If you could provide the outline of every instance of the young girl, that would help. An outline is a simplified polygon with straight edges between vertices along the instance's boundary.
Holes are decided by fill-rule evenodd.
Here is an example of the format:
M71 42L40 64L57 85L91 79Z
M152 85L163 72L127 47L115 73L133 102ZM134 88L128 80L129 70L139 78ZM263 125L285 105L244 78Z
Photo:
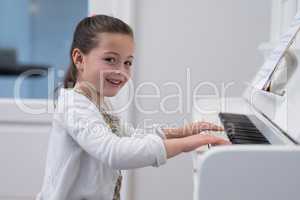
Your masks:
M113 200L120 199L121 174L120 170L139 168L149 166L159 166L166 163L166 160L183 152L188 152L207 144L228 144L228 142L217 137L199 133L205 130L221 130L218 126L209 123L201 122L193 123L180 128L162 128L158 126L153 126L153 130L140 130L120 121L118 117L110 112L112 108L105 98L115 96L126 83L130 77L134 48L133 33L130 27L119 19L103 15L96 15L82 20L76 27L70 53L72 63L65 79L64 86L60 91L55 110L48 149L46 168L42 190L37 196L37 200Z

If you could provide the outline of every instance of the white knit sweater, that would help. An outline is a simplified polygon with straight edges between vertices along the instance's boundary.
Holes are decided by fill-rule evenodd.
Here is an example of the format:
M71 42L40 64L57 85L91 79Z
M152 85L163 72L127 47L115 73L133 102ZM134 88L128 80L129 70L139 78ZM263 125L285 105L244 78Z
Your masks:
M127 123L121 123L120 137L113 134L95 105L86 97L74 91L74 89L61 89L59 95L54 115L48 148L47 160L43 185L41 190L37 196L37 200L112 200L115 184L119 175L119 170L124 169L131 169L149 166L160 166L166 162L166 152L163 140L165 136L158 125L154 125L152 130L148 130L135 129Z

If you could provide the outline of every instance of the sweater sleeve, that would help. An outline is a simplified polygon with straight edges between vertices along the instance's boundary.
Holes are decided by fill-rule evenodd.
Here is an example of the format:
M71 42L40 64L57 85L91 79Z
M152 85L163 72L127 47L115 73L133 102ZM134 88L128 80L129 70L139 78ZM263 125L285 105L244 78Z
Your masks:
M157 167L165 163L166 163L167 157L165 146L162 138L155 134L139 134L139 137L119 137L112 133L110 129L105 122L102 116L98 111L96 107L92 105L87 101L82 100L79 102L75 102L67 107L64 113L64 123L68 133L81 147L83 149L92 156L114 169L131 169L149 166L153 166Z

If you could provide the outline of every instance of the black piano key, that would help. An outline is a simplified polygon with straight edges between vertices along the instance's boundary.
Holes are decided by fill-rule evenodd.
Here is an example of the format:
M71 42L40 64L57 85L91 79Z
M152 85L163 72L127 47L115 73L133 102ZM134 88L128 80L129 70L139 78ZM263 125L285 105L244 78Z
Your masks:
M222 112L218 114L221 116L223 116L229 118L238 118L243 119L244 118L248 118L248 116L242 114L228 113L222 113Z
M233 137L244 137L253 138L262 139L266 139L264 136L260 135L247 134L235 133L233 134L227 134L228 136Z
M240 119L241 120L248 119L248 116L243 115L229 114L220 114L219 116L225 119Z
M242 122L244 123L239 122L235 123L236 122L224 122L224 124L226 124L228 126L236 127L234 126L239 127L245 127L252 128L256 128L252 123L246 122L248 123Z
M243 139L247 140L258 141L263 142L267 142L267 140L263 137L255 137L251 136L239 135L229 135L231 136L227 136L231 139L239 139L243 140Z
M254 130L254 128L242 127L230 127L224 126L224 129L228 131L243 132L248 132L249 134L252 133L260 133L260 132L259 130L255 128Z
M226 134L231 135L244 135L248 136L246 135L260 137L265 137L261 134L259 133L261 132L255 132L243 131L231 130L226 132L228 133Z
M230 118L225 119L224 117L222 120L224 122L229 122L227 121L232 122L237 122L235 123L240 122L247 122L250 120L246 118L244 119Z
M257 141L242 139L230 139L230 141L234 144L269 144L269 142L267 141Z
M256 128L241 127L231 127L232 130L244 132L255 133L260 133L260 131L255 127ZM230 128L228 127L227 127L228 129Z
M240 131L230 130L228 131L225 129L226 134L229 135L237 135L246 136L250 136L260 138L265 138L263 135L258 132L254 132Z

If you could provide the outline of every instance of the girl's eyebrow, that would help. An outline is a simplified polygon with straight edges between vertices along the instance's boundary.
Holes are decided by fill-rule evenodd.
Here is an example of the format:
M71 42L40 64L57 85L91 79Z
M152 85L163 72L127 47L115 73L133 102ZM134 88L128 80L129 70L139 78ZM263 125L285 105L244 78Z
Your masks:
M106 52L103 53L105 54L113 54L117 56L120 56L120 54L116 52L110 51ZM135 56L132 55L128 56L128 58L135 58L133 57Z
M113 54L119 56L121 56L117 53L112 51L107 51L109 52L104 52L104 54Z

